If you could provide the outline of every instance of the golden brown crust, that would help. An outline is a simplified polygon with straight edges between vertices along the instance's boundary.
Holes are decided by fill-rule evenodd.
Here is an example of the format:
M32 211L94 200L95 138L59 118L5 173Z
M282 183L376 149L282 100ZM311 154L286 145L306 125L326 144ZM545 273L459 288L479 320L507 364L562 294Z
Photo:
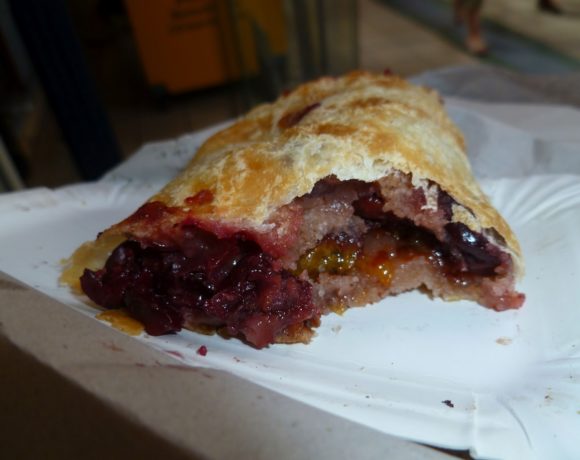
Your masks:
M332 174L341 180L355 179L371 182L396 171L411 173L414 185L428 180L436 183L460 205L453 206L453 221L462 222L476 232L493 227L505 241L493 241L512 255L517 273L521 274L523 266L518 242L508 225L490 203L473 177L465 152L465 144L461 133L448 117L436 92L409 84L399 77L354 72L339 78L324 78L305 84L274 102L257 107L236 123L211 137L200 149L183 172L149 201L159 201L199 221L217 222L236 228L267 232L269 218L278 208L311 191L316 182ZM122 222L105 233L132 233L136 228L129 222ZM212 202L197 203L193 197L205 190L211 190Z

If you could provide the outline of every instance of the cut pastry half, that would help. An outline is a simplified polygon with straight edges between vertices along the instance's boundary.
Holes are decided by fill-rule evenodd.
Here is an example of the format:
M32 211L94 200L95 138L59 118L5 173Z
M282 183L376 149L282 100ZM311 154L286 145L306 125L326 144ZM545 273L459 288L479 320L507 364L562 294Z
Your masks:
M522 306L525 296L515 290L515 281L524 272L519 246L514 234L478 186L470 170L461 133L446 115L439 96L433 91L410 84L396 76L355 72L339 78L324 78L303 85L273 103L259 106L233 125L209 138L184 171L128 218L101 233L95 241L84 244L71 258L61 280L79 286L88 297L103 308L122 308L145 325L147 333L154 335L176 332L184 327L203 332L218 331L260 348L272 343L309 342L323 314L369 303L416 288L446 300L467 299L498 311Z

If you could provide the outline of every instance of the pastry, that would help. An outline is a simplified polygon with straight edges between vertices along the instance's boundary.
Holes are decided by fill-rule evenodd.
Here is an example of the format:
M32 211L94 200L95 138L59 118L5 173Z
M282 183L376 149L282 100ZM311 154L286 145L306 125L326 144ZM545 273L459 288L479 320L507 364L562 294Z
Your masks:
M77 283L88 297L103 308L124 308L153 335L176 332L184 327L203 332L218 331L260 348L272 343L309 342L323 314L375 302L385 297L418 288L444 300L467 299L498 311L522 306L525 296L515 290L515 282L523 273L523 261L516 236L479 187L471 172L462 135L447 115L437 92L413 85L396 76L355 72L336 78L326 77L300 86L270 104L261 105L236 122L208 139L183 171L132 215L101 233L96 240L85 244L71 257L63 275L64 282Z

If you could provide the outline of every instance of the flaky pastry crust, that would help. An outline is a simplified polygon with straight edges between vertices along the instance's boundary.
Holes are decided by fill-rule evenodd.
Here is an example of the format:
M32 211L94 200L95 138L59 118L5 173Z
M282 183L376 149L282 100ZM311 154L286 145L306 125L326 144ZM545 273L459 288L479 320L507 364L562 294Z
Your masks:
M371 183L397 170L411 175L414 184L435 183L455 200L452 221L463 223L473 231L484 232L493 242L511 255L518 275L524 273L519 245L511 229L491 204L473 177L465 151L465 142L459 130L447 116L441 99L435 91L413 85L394 75L379 75L363 72L354 72L338 78L326 77L303 85L272 103L257 107L232 125L209 138L181 173L149 201L160 202L180 212L165 216L165 226L190 218L202 227L211 228L213 223L239 230L272 231L269 219L277 209L310 192L318 181L332 175L341 180L355 179ZM84 250L91 255L78 264L98 265L104 261L105 253L117 244L120 234L146 239L151 230L140 220L128 219L112 227L101 235L101 243L90 243ZM211 201L192 199L205 191L211 191ZM78 266L71 280L83 269Z

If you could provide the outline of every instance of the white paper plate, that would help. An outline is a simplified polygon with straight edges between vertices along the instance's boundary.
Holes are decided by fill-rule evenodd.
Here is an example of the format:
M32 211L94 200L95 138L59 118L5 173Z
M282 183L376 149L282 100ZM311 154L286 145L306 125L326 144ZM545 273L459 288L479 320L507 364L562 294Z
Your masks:
M279 392L335 414L394 435L450 448L471 449L473 455L484 458L580 458L580 176L547 175L521 178L485 179L481 185L518 235L526 258L527 275L519 287L528 297L522 310L496 313L469 302L444 303L417 293L408 293L373 305L325 317L316 337L310 345L277 345L258 351L236 341L199 335L186 331L170 337L139 337L146 344L172 354L186 364L224 369ZM59 261L102 229L128 215L182 165L207 132L176 141L148 146L128 164L112 172L100 183L75 186L53 191L42 189L0 196L0 269L85 314L94 316L95 310L58 285ZM209 349L206 357L195 352L201 344ZM135 174L147 180L135 181Z

